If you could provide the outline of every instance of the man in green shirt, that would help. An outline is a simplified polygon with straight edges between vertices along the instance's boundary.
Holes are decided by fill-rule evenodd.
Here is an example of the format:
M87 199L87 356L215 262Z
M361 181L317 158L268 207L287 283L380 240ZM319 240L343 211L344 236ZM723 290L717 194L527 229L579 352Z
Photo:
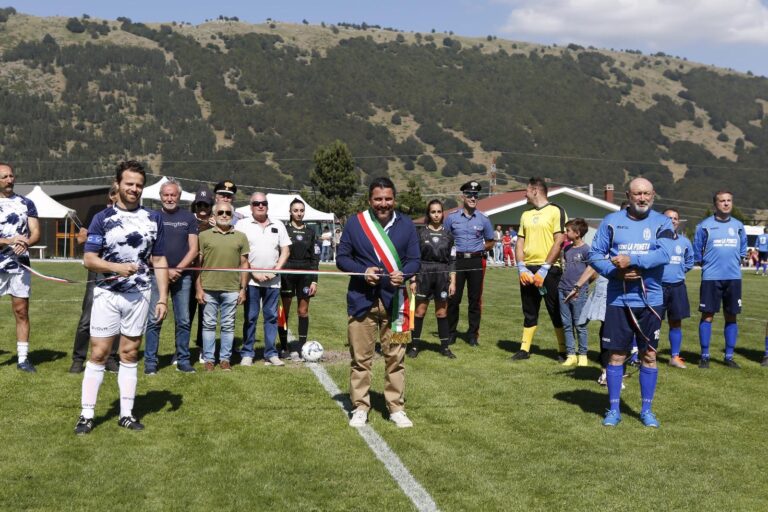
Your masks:
M203 357L206 371L212 371L215 366L215 345L217 316L221 315L221 331L220 368L225 371L231 371L230 360L234 338L234 329L237 306L244 302L249 273L244 272L207 271L201 269L196 278L196 300L203 305ZM210 268L235 268L248 269L249 242L244 234L235 230L231 223L234 210L231 202L216 202L213 211L214 228L201 232L199 238L200 265L203 269Z

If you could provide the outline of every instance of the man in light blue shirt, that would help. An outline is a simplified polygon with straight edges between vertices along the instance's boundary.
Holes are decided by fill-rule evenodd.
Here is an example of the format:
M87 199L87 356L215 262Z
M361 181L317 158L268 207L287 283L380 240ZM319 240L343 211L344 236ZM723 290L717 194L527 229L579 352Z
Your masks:
M694 239L694 261L702 266L702 277L699 310L702 314L699 326L699 335L701 350L701 359L698 368L709 369L710 355L709 351L713 318L723 304L725 322L724 332L725 344L725 366L735 369L740 368L733 358L738 335L737 316L741 311L741 260L746 256L747 246L746 232L742 223L731 216L733 205L733 194L727 191L718 191L713 198L715 214L705 219L697 226Z
M604 426L614 427L621 421L620 408L623 366L632 347L635 336L642 361L639 376L642 405L639 418L646 427L659 428L659 423L651 409L658 376L656 357L660 333L661 319L660 312L663 306L662 278L664 266L669 260L668 250L662 240L674 237L672 224L669 218L651 210L655 194L652 183L642 177L630 181L627 192L628 208L609 214L602 221L594 238L589 257L593 268L602 276L608 278L606 314L601 337L603 345L610 353L610 360L606 370L606 376L610 407L603 421Z
M668 251L670 255L670 262L664 266L662 281L664 300L664 311L663 316L667 316L669 325L670 358L669 365L673 367L684 369L686 366L680 354L682 343L682 320L690 317L690 308L685 280L685 274L693 268L694 261L692 244L687 238L677 233L679 225L679 211L674 208L669 208L663 212L672 222L675 233L674 239L664 239L664 243L668 243Z
M756 266L756 270L755 274L757 275L762 267L763 272L763 276L765 276L768 269L768 227L764 228L764 233L758 236L756 242L756 248L758 252L758 263Z

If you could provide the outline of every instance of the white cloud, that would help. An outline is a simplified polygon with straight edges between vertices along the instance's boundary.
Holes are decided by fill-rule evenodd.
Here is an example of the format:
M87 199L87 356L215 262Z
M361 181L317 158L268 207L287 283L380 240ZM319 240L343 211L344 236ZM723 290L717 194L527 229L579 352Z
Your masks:
M672 45L734 43L768 45L768 7L759 0L496 0L511 5L512 10L500 32L515 39L528 39L628 47L633 44L649 47Z

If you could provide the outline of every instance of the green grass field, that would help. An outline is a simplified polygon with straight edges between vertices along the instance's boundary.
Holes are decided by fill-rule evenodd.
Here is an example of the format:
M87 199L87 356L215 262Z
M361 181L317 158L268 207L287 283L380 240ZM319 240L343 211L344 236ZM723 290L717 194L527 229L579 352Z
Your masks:
M472 350L461 340L453 348L459 359L449 361L430 350L407 362L407 409L416 427L400 431L384 418L382 361L375 364L371 424L443 510L764 510L764 483L768 468L764 429L768 410L765 398L767 368L760 367L765 329L763 313L768 305L768 279L746 274L737 359L743 369L735 372L719 364L722 345L722 316L717 316L712 343L713 365L708 372L694 367L698 359L697 319L684 321L683 356L693 363L685 370L669 369L666 329L662 331L659 384L654 407L663 426L658 430L644 429L637 418L640 402L636 373L629 378L623 397L623 422L614 430L599 425L607 402L606 389L597 385L598 366L566 370L557 364L554 333L544 317L534 342L534 358L514 364L508 358L518 348L522 322L516 273L492 268L487 275L480 347ZM8 298L0 301L5 311L0 333L1 417L0 510L228 510L410 510L414 507L309 370L303 366L237 368L231 373L180 375L170 364L173 324L167 321L161 341L162 369L155 377L140 376L135 411L148 428L137 434L119 428L116 376L107 374L100 392L95 432L81 439L72 433L79 411L81 376L67 374L84 285L62 285L33 278L31 355L39 373L24 375L15 369L15 332ZM322 278L318 298L312 301L310 335L331 352L346 352L345 277ZM39 264L37 270L83 280L86 271L78 264ZM324 366L345 394L349 384L346 359ZM697 304L699 271L688 277L693 307ZM425 338L437 345L434 318L425 321ZM596 325L590 328L591 359L597 346ZM263 346L259 327L257 347Z

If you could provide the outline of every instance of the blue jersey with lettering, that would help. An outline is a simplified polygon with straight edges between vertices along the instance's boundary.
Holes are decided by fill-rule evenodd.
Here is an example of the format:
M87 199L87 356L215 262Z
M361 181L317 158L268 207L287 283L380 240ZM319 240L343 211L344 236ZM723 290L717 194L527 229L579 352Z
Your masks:
M486 215L478 210L475 210L471 216L467 217L462 207L456 211L447 216L444 222L444 228L454 236L456 252L478 252L485 251L485 241L494 239L493 227L490 221Z
M762 234L757 237L756 245L756 249L760 252L768 252L768 234Z
M675 238L670 218L651 210L644 219L635 219L630 217L626 209L607 215L601 223L593 240L590 255L591 265L599 274L609 279L607 290L607 304L614 306L643 307L648 306L659 306L663 304L662 278L664 266L670 260L667 248L660 240ZM625 281L616 267L611 263L610 258L619 255L630 255L630 266L641 271L642 280Z
M18 235L29 237L30 234L28 222L28 218L37 218L38 214L34 202L23 196L14 194L6 198L0 198L0 238L11 238ZM28 251L17 257L9 249L0 253L0 272L5 273L19 273L23 271L19 264L19 260L25 264L29 264Z
M714 215L704 220L697 226L694 239L694 261L702 266L702 280L724 280L741 279L741 259L746 256L747 248L747 238L745 229L741 221L732 217L727 220L718 220Z
M662 239L661 242L667 245L667 250L670 256L670 262L664 266L662 279L662 283L667 284L673 284L681 282L685 280L685 274L694 267L693 248L691 242L684 236L677 234L675 239Z
M88 230L88 235L84 250L98 254L101 259L114 263L137 263L138 271L129 277L117 277L96 283L99 287L118 292L137 290L143 291L151 288L149 269L150 256L164 256L164 236L163 223L159 213L142 207L131 210L125 210L116 206L111 206L96 214Z

